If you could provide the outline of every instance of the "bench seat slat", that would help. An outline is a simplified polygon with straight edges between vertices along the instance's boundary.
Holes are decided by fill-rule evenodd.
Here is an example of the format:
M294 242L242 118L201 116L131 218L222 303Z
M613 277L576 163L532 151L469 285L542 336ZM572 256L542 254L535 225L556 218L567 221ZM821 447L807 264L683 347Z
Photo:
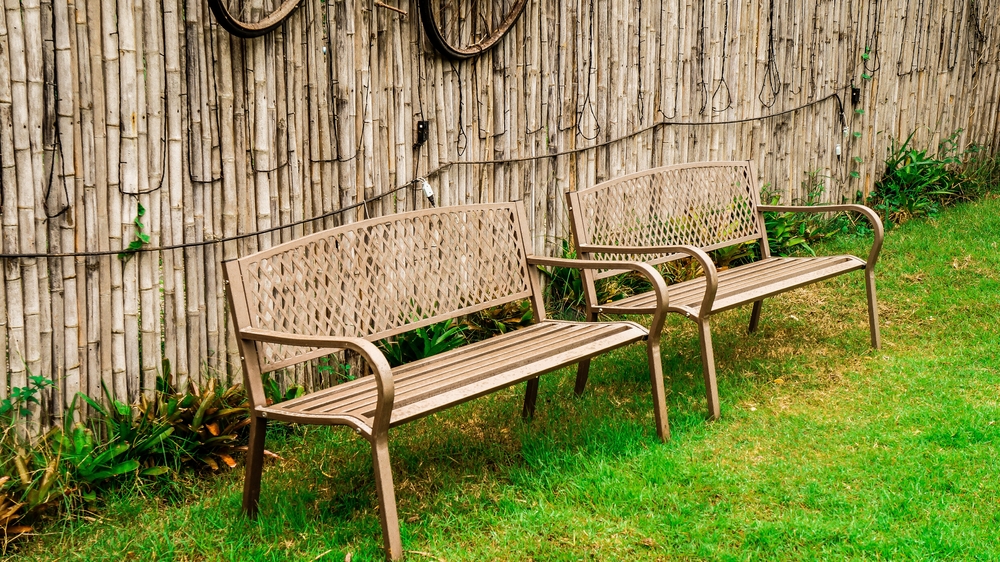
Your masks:
M793 258L772 258L718 272L719 284L712 312L719 312L850 271L864 269L865 262L853 256L840 256ZM699 314L705 291L705 277L699 278L669 286L669 310L689 312L693 315ZM611 313L648 313L655 308L655 296L651 293L643 293L602 306L603 311Z
M395 426L429 414L459 402L467 401L547 372L588 358L598 353L644 339L647 331L639 325L631 322L597 323L548 321L393 369L395 396L391 424ZM268 411L279 416L299 414L354 417L366 425L373 415L376 398L375 381L371 376L359 379L268 407ZM532 353L523 353L524 346L531 344Z

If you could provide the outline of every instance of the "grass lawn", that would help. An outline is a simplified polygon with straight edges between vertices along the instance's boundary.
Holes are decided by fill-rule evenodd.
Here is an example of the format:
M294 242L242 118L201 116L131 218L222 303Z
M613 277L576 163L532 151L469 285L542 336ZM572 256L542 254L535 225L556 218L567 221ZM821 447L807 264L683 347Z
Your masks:
M673 315L662 344L673 439L664 446L655 436L643 347L635 345L595 361L586 397L572 399L573 371L565 370L542 378L537 417L529 424L520 422L520 387L394 430L391 452L405 549L409 560L619 560L1000 559L1000 198L950 208L937 219L913 221L889 232L877 269L883 350L870 349L862 274L858 272L766 301L758 334L746 335L749 307L720 315L712 323L723 417L707 424L695 324ZM131 486L99 506L92 518L50 524L14 555L24 559L251 560L381 560L381 540L368 447L346 429L309 428L272 433L267 447L284 458L264 469L261 519L251 523L239 517L242 477L240 470L219 476L190 475L170 494ZM867 253L867 239L843 238L822 247L822 252Z

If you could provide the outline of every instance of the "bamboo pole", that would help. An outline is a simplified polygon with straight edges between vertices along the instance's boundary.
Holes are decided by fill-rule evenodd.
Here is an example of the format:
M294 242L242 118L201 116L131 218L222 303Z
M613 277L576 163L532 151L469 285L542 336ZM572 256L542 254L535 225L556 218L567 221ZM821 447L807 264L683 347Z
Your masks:
M164 63L166 75L167 154L167 183L169 218L169 243L174 245L184 243L184 205L183 106L182 102L183 82L181 76L181 49L182 27L178 16L181 12L179 0L165 0L163 13L164 23ZM189 375L189 351L187 343L187 325L183 289L185 281L184 268L184 256L182 251L171 251L164 254L164 299L170 313L165 315L165 328L166 354L174 374L174 384L180 389L186 389Z
M229 34L220 27L214 26L215 41L219 49L219 56L216 68L218 79L218 105L220 128L221 179L223 196L221 203L222 235L227 238L235 236L238 231L238 216L237 175L235 144L236 131L234 129L235 118L231 40ZM234 327L232 321L226 321L226 328L227 372L232 373L239 368L240 363ZM227 260L239 257L238 242L226 242L222 248L222 258Z
M139 91L144 77L139 74L137 30L134 0L117 0L116 26L119 67L120 98L119 117L121 176L119 187L124 194L120 199L115 197L121 206L121 247L127 246L126 236L129 240L136 239L138 228L133 224L138 215L138 197L128 195L140 192L140 175L145 176L144 157L140 159L139 135L140 107ZM123 351L121 371L125 379L120 388L116 380L116 392L132 401L137 399L140 391L139 312L139 300L138 259L129 259L122 266L122 343Z
M16 192L18 188L13 135L13 95L9 57L0 56L0 182L3 186L2 211L2 248L5 253L15 253L19 251L17 222L18 216ZM9 385L13 388L15 381L15 372L23 372L23 362L18 352L24 347L23 314L21 304L20 265L17 260L5 259L2 263L3 271L3 285L0 297L0 339L3 345L0 349L9 350L0 357L0 399L9 396ZM0 50L10 54L10 46L6 5L0 12Z
M140 123L145 123L146 148L139 153L147 156L147 172L140 177L142 190L147 193L139 199L147 210L145 221L149 231L151 245L160 247L163 239L161 235L163 206L162 188L165 172L165 134L163 123L165 89L162 60L163 46L161 34L162 21L156 4L141 4L142 10L144 58L145 89L139 90L146 106L145 117ZM145 396L150 396L155 388L156 379L162 372L161 318L166 312L162 305L159 290L162 252L140 254L139 272L142 345L141 390Z
M8 52L10 56L10 76L14 163L16 182L16 216L13 220L18 235L10 238L18 241L17 251L24 252L35 252L35 184L30 141L28 107L28 68L25 30L22 26L22 14L18 1L7 0L5 4L7 20ZM40 357L40 328L37 259L25 259L19 261L8 260L6 286L20 285L21 291L8 292L8 306L10 331L11 387L24 387L27 382L27 369L37 373ZM8 190L5 200L12 199Z
M59 240L59 250L66 251L75 251L75 222L78 158L77 146L79 113L76 104L77 83L74 64L75 34L70 32L70 12L66 0L56 0L53 5L55 45L56 83L58 89L57 112L60 172L58 181L65 187L64 199L60 203L68 207L57 220L58 230L51 240ZM79 293L77 282L79 275L74 258L63 258L58 261L62 276L62 309L58 311L60 318L56 321L57 308L53 307L53 328L59 331L63 345L62 354L54 354L54 361L62 364L63 379L57 384L54 412L57 416L62 414L66 405L81 388L80 372L81 338L78 301Z
M64 203L62 191L52 192L53 184L57 184L62 160L57 163L57 114L54 21L52 0L43 0L40 5L40 29L41 43L36 47L41 53L41 83L43 110L38 112L40 123L36 149L40 181L36 195L36 216L38 237L46 242L42 246L54 251L62 248L57 221L49 219L49 206L58 207ZM43 326L41 367L39 372L48 373L52 379L60 381L64 375L62 361L64 350L63 315L63 277L61 260L44 259L42 270L44 278L40 278L41 313ZM64 407L61 393L58 388L51 388L40 393L42 415L35 420L37 429L47 428L54 418L60 417ZM60 326L58 332L52 326Z

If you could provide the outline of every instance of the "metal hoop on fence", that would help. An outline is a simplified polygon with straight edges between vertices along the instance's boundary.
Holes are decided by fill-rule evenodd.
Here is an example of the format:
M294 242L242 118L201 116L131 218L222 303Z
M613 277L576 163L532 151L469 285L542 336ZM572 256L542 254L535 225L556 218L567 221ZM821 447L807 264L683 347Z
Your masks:
M477 56L497 45L502 38L510 31L525 7L527 0L420 0L419 5L423 26L429 40L442 55L452 60L463 60Z
M285 0L276 9L262 17L256 10L251 8L250 3L242 0L208 0L208 4L220 26L232 35L242 38L253 38L262 36L272 31L284 22L301 2L301 0Z

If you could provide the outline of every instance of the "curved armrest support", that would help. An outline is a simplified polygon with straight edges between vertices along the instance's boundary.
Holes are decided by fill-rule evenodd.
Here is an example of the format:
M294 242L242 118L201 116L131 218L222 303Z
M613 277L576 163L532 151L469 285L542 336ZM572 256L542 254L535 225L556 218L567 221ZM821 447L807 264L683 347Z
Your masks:
M864 216L871 225L874 233L874 240L866 264L866 271L872 271L877 260L884 240L884 229L882 221L876 213L869 207L857 204L845 204L841 205L790 206L766 205L759 205L758 210L762 212L799 212L816 213L839 212L855 212Z
M697 260L705 273L706 283L705 295L702 302L701 309L702 313L707 313L712 310L718 287L718 274L714 262L706 252L699 247L688 245L647 246L615 246L582 245L578 248L582 252L631 255L642 254L670 254L674 253L685 254Z
M649 333L651 338L660 336L665 318L665 311L669 301L667 287L662 277L652 265L641 262L595 260L555 258L536 256L527 256L527 262L531 265L553 267L565 267L577 269L620 269L634 271L640 273L650 282L657 301L656 311L653 316Z
M373 369L376 382L378 396L373 423L373 432L377 434L388 430L394 401L394 384L390 366L384 355L375 344L363 338L353 337L302 335L252 328L239 329L239 337L256 341L294 346L336 349L347 349L359 353Z

